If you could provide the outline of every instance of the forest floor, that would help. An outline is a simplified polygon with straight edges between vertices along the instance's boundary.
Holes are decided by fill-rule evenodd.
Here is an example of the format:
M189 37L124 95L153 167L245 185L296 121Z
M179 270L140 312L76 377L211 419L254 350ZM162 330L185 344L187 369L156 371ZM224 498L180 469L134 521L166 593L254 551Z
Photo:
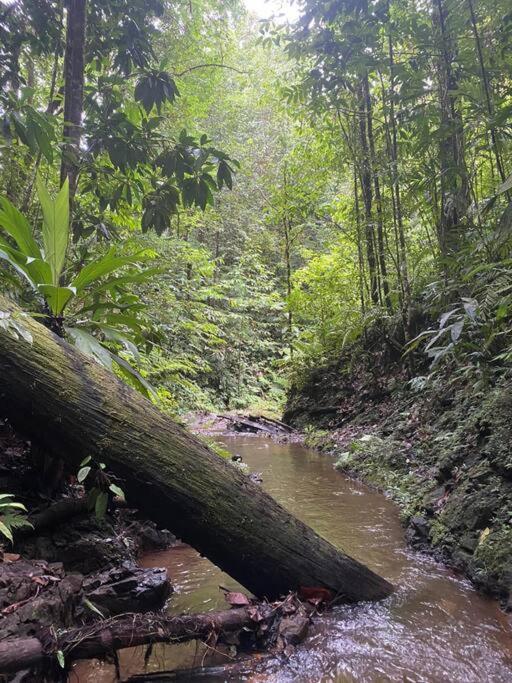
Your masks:
M374 355L357 359L343 358L336 364L312 372L302 386L291 392L283 420L304 432L306 445L320 450L336 458L336 467L386 492L399 504L409 543L418 549L433 552L437 558L468 576L478 588L499 598L507 609L512 609L512 387L504 380L484 389L476 389L468 380L448 377L428 388L415 392L407 381L407 372L398 358L394 363Z
M83 491L73 475L62 477L59 464L42 457L30 443L20 438L5 421L0 420L0 491L14 494L16 501L23 502L29 510L34 529L23 529L16 531L14 549L6 540L0 555L0 628L2 639L38 636L49 629L57 632L62 629L94 623L105 617L128 612L145 612L161 609L173 591L165 569L140 568L136 560L143 551L167 548L177 540L170 532L158 530L153 523L138 516L137 512L121 505L100 520L83 505ZM44 672L52 680L59 680L63 672L55 661L56 670ZM40 672L28 674L24 681L43 680Z

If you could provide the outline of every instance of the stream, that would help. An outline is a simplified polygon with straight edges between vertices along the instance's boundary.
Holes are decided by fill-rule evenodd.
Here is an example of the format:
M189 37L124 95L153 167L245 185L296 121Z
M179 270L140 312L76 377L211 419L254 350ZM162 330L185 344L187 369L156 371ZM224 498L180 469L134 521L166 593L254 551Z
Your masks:
M307 639L288 660L275 659L256 661L254 674L248 680L274 683L336 681L393 681L512 682L512 624L496 603L477 593L467 581L428 557L407 548L396 506L384 496L334 470L332 460L295 444L278 445L263 437L238 436L222 438L223 443L234 453L240 454L251 470L262 474L264 488L288 509L329 540L395 584L397 592L381 603L337 607L316 619ZM180 545L169 550L145 555L141 563L145 566L166 567L175 590L169 604L171 612L214 610L226 606L218 584L237 590L239 585L188 546ZM152 671L226 662L225 654L210 656L201 645L189 643L181 646L158 646L146 669ZM76 664L69 680L79 683L110 683L115 680L113 666L98 661ZM144 671L143 654L140 648L121 652L122 676Z

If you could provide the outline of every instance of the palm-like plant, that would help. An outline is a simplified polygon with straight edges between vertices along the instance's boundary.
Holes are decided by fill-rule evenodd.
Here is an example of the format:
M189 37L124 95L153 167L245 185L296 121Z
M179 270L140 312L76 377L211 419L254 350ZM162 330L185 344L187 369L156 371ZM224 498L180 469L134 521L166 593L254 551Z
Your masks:
M83 352L92 356L99 362L111 369L115 366L119 373L143 393L148 394L153 390L131 364L118 354L119 348L138 360L137 346L144 341L143 328L140 314L144 307L136 295L127 292L126 286L146 280L156 273L157 269L142 269L141 265L157 255L147 249L130 255L119 255L113 247L104 255L88 263L75 272L68 260L68 249L70 236L69 191L67 180L53 200L43 183L37 179L37 191L43 218L39 244L26 217L6 198L0 199L0 227L6 235L0 237L0 258L8 263L42 301L43 321L58 335L66 337Z

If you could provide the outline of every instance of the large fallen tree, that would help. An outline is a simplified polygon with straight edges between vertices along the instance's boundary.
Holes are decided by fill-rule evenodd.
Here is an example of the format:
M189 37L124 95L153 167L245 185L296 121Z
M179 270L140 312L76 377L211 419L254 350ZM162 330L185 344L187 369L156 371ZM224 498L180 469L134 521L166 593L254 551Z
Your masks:
M25 315L11 302L0 296L0 311L6 312L30 334L31 341L21 337L15 340L6 325L0 327L0 412L40 446L75 466L87 455L106 463L121 478L128 500L161 526L167 527L258 596L272 598L303 587L325 587L337 600L350 602L384 598L393 587L385 580L322 538L306 525L291 515L271 497L143 397L116 378L112 373L79 352L36 321Z

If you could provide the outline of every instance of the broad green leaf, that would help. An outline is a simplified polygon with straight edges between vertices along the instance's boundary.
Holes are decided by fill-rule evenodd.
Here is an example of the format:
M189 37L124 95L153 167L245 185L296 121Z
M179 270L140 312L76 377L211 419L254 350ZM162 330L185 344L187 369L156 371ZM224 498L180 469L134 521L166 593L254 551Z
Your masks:
M125 500L125 496L124 492L120 487L115 484L110 484L109 486L109 490L117 496L123 500Z
M142 394L149 398L155 396L155 389L143 378L141 374L126 361L120 357L112 353L112 359L117 365L120 372L128 381L133 386Z
M45 260L49 263L52 273L52 284L58 286L65 261L69 238L69 186L67 178L55 199L51 198L46 188L38 176L36 182L38 195L43 212L43 227L42 232L45 255Z
M19 210L5 197L0 200L0 227L14 239L19 249L25 256L29 256L33 258L41 258L41 252L33 237L31 229L27 220Z
M0 533L4 535L12 544L13 542L13 536L11 531L9 527L0 520Z
M112 368L112 357L110 352L102 346L100 342L92 335L84 330L79 328L66 327L66 331L72 342L81 352L92 357L102 365L111 370Z
M131 339L114 328L108 325L101 323L97 323L97 327L102 331L105 336L106 340L116 342L122 345L128 353L130 353L135 360L140 361L140 356L137 347Z
M102 490L98 495L96 499L95 506L95 514L98 519L102 519L105 515L107 510L108 502L108 494Z
M26 507L21 503L12 501L10 502L0 503L0 509L4 508L19 509L25 512L27 512L27 511Z
M0 246L0 259L8 262L16 271L20 275L27 280L29 284L33 289L37 290L37 283L33 281L33 280L27 268L26 269L26 264L22 265L12 254L12 252L9 252Z
M111 273L122 267L139 263L154 258L153 252L143 251L137 253L129 256L116 256L114 248L111 248L103 257L86 265L74 279L71 284L78 290L82 289L97 281L102 277Z
M60 315L71 298L76 295L76 288L72 287L62 287L51 285L40 285L38 288L45 298L53 315Z
M91 470L91 466L84 466L78 471L77 478L78 482L81 483L86 479Z
M33 124L34 134L38 145L41 152L49 163L53 163L53 151L50 140L48 135L42 127L35 122Z
M52 272L49 264L40 258L27 257L25 268L29 273L34 282L38 284L45 284L52 285Z

